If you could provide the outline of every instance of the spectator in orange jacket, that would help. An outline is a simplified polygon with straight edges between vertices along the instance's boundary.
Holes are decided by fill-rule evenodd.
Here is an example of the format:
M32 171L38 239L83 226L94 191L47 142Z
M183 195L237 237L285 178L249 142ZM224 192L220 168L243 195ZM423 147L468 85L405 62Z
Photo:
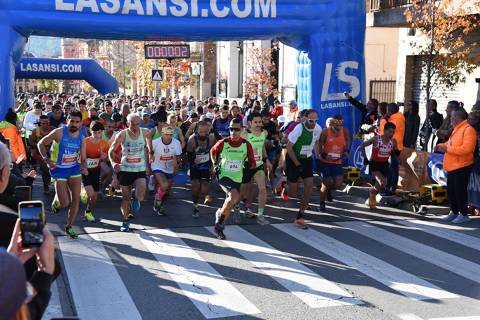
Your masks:
M17 117L15 113L10 108L5 116L5 120L0 122L0 133L8 142L9 148L12 154L14 162L19 163L26 159L26 153L25 146L23 142L22 138L16 126Z
M405 130L405 119L403 114L399 112L399 106L395 103L389 103L387 106L386 114L380 123L380 127L378 131L379 135L383 135L384 127L387 122L390 122L394 124L396 128L393 138L397 142L398 151L402 151L404 146L403 142ZM399 174L399 161L398 154L392 154L390 158L390 162L389 171L387 179L387 185L385 195L393 195L397 189Z
M452 112L451 119L453 130L448 141L436 146L435 151L445 153L444 162L444 169L448 172L447 181L447 188L448 198L450 202L450 213L442 219L446 222L458 224L470 221L467 210L468 202L468 193L467 188L471 171L474 161L474 155L477 139L476 131L467 121L467 112L463 109Z

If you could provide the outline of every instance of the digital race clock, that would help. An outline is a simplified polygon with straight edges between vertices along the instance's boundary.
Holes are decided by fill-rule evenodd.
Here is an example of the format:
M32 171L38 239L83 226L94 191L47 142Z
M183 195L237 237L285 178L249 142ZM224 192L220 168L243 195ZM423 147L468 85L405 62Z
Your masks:
M182 59L190 57L190 47L187 43L187 45L145 45L145 59Z

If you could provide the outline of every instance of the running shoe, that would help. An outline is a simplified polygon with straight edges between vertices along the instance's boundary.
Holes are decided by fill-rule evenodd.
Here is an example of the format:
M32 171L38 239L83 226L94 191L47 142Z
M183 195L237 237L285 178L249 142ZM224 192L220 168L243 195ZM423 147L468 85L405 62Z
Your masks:
M58 202L55 197L51 204L51 211L53 214L57 214L60 210L60 206Z
M261 225L267 225L271 223L263 216L265 215L258 215L257 218L257 223Z
M163 207L163 202L158 200L154 200L154 203L153 208L155 213L160 216L164 216L165 214L164 205Z
M86 210L84 216L85 220L87 220L89 222L95 222L95 218L92 211L90 210Z
M303 218L299 218L295 219L294 224L299 228L304 230L309 228L308 227L305 222Z
M216 223L214 227L214 232L217 238L221 240L225 240L226 238L226 237L223 231L223 227L218 223Z
M194 206L192 216L194 219L198 219L200 216L199 212L199 208L195 207Z
M205 196L204 204L206 205L210 205L212 203L212 199L211 199L210 195L206 195L208 196Z
M114 187L110 185L108 188L108 195L109 197L113 197L115 195L115 191Z
M135 217L131 209L129 209L129 212L127 217L128 221L135 219Z
M129 232L130 230L130 223L128 221L124 221L123 223L122 221L122 225L120 229L121 232Z
M87 194L85 190L82 190L80 194L80 199L83 204L86 204L88 200L88 198Z
M252 212L251 208L247 207L246 207L244 211L244 216L249 219L253 219L257 216Z
M325 201L321 201L319 205L319 211L322 212L326 212L326 206Z
M448 212L450 213L446 216L442 218L442 221L446 222L450 222L456 219L458 215L453 212Z
M67 234L70 238L74 239L78 238L78 236L75 232L72 226L65 226L65 230L66 236Z
M281 192L281 196L282 200L286 201L290 200L289 199L286 188L284 187L283 187Z

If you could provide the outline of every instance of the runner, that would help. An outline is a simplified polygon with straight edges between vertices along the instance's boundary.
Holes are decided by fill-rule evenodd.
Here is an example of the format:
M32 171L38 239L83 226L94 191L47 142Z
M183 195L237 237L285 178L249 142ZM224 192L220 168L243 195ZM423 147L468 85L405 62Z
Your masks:
M328 197L328 193L333 189L337 189L343 184L343 175L342 162L344 158L348 158L348 152L350 145L349 129L343 127L343 119L342 115L336 115L330 120L328 128L321 133L319 146L320 158L319 168L322 176L322 183L320 193L320 211L324 212L326 208L325 202Z
M265 218L264 215L264 210L267 198L266 191L265 170L270 171L272 166L270 162L267 158L266 148L267 138L267 132L262 130L262 114L254 112L249 115L250 132L246 132L245 136L251 144L253 148L256 165L255 169L245 168L242 184L246 197L245 208L246 206L245 215L248 218L257 218L257 222L262 225L270 224ZM251 202L254 197L256 191L253 187L252 180L254 180L258 187L258 212L256 216L251 210Z
M383 135L376 136L364 142L361 146L363 159L365 165L369 165L369 171L375 179L375 184L369 192L368 206L372 209L376 209L376 195L384 189L387 183L387 178L389 169L389 165L388 161L392 153L398 150L396 141L393 137L396 127L393 123L387 122L384 127ZM370 145L373 145L372 152L370 160L368 159L365 148Z
M221 209L217 209L215 222L214 231L219 239L225 239L224 231L224 225L230 214L232 209L240 200L240 188L243 176L243 168L248 160L252 169L256 168L254 152L251 144L241 137L242 123L240 119L236 118L231 121L229 126L230 136L217 142L212 148L210 152L212 161L215 167L215 171L218 175L219 183L221 187L227 196Z
M151 164L152 170L157 184L157 188L153 207L155 212L161 216L165 215L164 209L164 205L169 194L173 183L173 177L177 172L179 168L179 158L182 153L182 148L180 143L177 139L173 138L174 131L172 127L167 126L162 128L162 134L160 138L156 139L152 142L153 160Z
M298 179L302 178L304 186L304 192L298 214L294 222L296 226L302 229L307 229L304 219L304 211L308 208L313 186L312 151L318 154L319 148L319 140L322 130L318 123L318 115L315 110L311 109L305 112L306 122L298 124L288 136L286 163L286 173L288 185L288 197L297 197L298 189Z
M147 162L151 154L151 142L149 134L147 130L140 127L141 118L136 114L128 114L127 121L128 128L121 131L116 135L108 153L113 168L117 175L121 187L122 197L121 211L123 219L120 231L126 232L130 231L130 220L134 218L133 213L129 212L131 208L134 212L138 212L140 208L140 203L144 198L146 190L146 174L149 173L149 165ZM116 149L120 144L122 147L122 154L120 163L116 162ZM135 188L135 192L132 196L132 188Z
M71 111L67 118L67 126L55 129L39 141L38 146L39 153L50 169L50 174L55 184L55 188L56 194L52 203L51 208L53 213L58 213L59 209L69 207L67 222L65 226L65 233L72 238L78 238L72 226L79 209L81 182L81 172L86 174L87 170L85 162L86 158L85 145L83 142L84 134L81 128L82 114L78 111ZM48 156L46 146L52 145L51 158Z
M46 163L43 159L38 150L38 142L56 128L50 125L49 117L45 115L41 115L39 119L38 125L32 132L29 138L29 142L31 153L31 157L37 161L39 165L42 175L44 193L47 194L49 193L49 188L51 180L49 169ZM47 146L48 149L51 146Z
M87 203L87 207L83 217L90 222L95 222L95 218L93 212L94 207L97 200L97 194L100 190L100 182L101 164L106 160L109 146L107 142L102 138L104 127L99 121L93 121L90 126L91 135L84 140L86 152L87 173L82 175L82 181L88 198Z
M215 143L215 138L209 134L210 128L206 122L200 121L196 126L196 131L189 139L187 143L187 155L190 166L190 170L189 172L192 185L193 217L198 218L199 214L198 202L201 194L205 195L205 204L209 204L210 202L208 195L210 184L210 180L212 172L210 157L210 149Z

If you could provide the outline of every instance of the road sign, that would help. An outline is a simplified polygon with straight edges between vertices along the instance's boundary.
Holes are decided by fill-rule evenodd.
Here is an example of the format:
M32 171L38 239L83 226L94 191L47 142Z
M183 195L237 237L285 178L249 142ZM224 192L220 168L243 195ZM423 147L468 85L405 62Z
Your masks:
M163 70L154 70L156 69L152 70L152 80L155 81L162 81L163 79Z

